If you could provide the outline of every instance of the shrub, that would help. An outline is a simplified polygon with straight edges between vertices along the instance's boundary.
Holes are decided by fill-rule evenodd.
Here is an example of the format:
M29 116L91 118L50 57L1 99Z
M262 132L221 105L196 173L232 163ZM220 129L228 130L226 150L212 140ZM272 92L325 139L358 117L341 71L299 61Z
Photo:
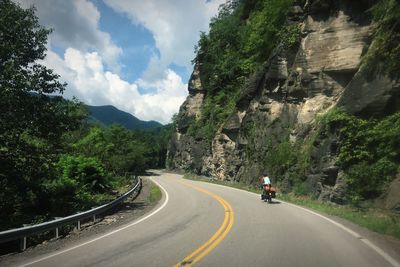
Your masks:
M97 193L104 192L109 186L108 178L104 168L99 161L94 158L90 157L63 155L60 159L57 165L57 169L59 170L60 176L60 181L73 181L77 183L81 187L87 188L90 192Z
M400 54L400 3L396 0L382 0L377 2L373 8L371 8L376 27L372 42L366 54L363 58L364 66L367 70L371 72L377 69L381 72L386 73L395 78L399 78L400 60L399 62Z
M387 183L391 181L399 170L400 156L399 152L400 142L400 112L381 119L372 119L368 120L347 114L342 109L335 109L324 116L321 120L323 130L336 133L339 139L339 153L338 158L340 167L345 171L346 179L349 185L350 194L350 198L357 201L377 197L382 193Z
M44 181L42 185L46 199L45 204L49 206L47 211L58 216L63 216L68 215L72 212L78 210L83 210L89 208L94 205L98 204L101 199L102 194L105 193L110 186L110 180L103 167L96 159L79 156L63 155L56 165L57 173L55 174L53 179Z

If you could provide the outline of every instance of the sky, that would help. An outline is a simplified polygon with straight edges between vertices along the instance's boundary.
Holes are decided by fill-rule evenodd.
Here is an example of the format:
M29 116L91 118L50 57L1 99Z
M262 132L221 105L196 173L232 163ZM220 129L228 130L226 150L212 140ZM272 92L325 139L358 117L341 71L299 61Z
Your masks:
M201 31L207 32L210 19L218 13L218 7L226 0L17 0L24 9L34 5L40 24L53 29L49 37L47 56L41 63L52 69L61 76L60 80L69 83L63 97L70 99L74 97L88 105L112 105L137 117L142 120L155 120L164 124L169 123L173 114L178 112L180 106L188 95L187 86L193 67L190 61L195 57L194 47L198 40Z

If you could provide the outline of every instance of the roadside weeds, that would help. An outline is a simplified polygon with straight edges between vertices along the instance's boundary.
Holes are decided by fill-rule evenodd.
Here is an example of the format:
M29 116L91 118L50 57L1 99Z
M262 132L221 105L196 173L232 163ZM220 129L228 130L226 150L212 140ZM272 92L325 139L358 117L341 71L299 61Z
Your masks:
M150 189L148 196L148 201L150 205L156 204L161 199L162 195L162 193L159 187L153 183L152 184L151 182Z

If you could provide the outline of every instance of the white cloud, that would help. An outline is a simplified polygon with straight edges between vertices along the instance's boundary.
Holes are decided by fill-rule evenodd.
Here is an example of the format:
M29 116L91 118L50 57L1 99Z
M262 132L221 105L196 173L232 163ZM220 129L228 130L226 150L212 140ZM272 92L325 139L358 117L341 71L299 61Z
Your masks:
M183 83L181 78L173 71L167 68L164 79L150 83L143 80L139 80L135 83L130 83L121 79L119 75L108 71L104 71L102 59L97 52L85 53L70 47L66 51L63 59L53 52L50 51L43 63L57 72L69 84L67 90L64 95L69 98L75 96L89 104L94 105L113 105L143 120L155 120L165 124L169 122L173 114L178 112L179 107L185 99L187 95L187 84ZM139 87L147 88L151 87L156 89L155 93L139 94Z
M161 0L104 0L108 6L121 13L128 15L134 24L141 24L152 33L158 50L151 58L145 72L142 77L133 83L122 80L119 74L120 66L119 59L124 51L113 42L109 33L101 31L99 27L100 12L90 0L17 0L26 8L33 4L37 7L36 13L42 25L53 28L54 32L50 35L48 55L43 62L50 68L54 69L69 85L64 95L68 98L75 96L83 102L94 105L113 105L122 110L129 112L143 120L156 120L162 123L168 123L174 113L178 112L179 107L187 96L187 85L178 74L169 68L170 64L185 66L191 72L191 61L194 56L194 46L197 42L200 31L207 31L210 18L216 14L219 5L226 0ZM50 48L65 52L63 57L55 53Z
M71 47L85 52L92 51L98 51L101 55L109 67L115 71L119 71L118 59L122 54L122 49L113 43L109 34L100 30L99 27L100 13L92 2L85 0L77 0L69 1L61 0L17 0L22 6L26 8L34 5L37 9L36 13L40 20L41 24L54 30L49 39L51 44L65 49Z
M160 69L166 69L169 64L174 63L178 65L185 66L189 69L191 68L190 62L194 56L194 46L198 41L200 31L208 31L208 25L211 17L217 13L219 5L226 0L215 0L211 1L201 0L162 0L164 1L154 0L139 1L121 0L105 0L106 3L115 10L121 13L128 14L134 24L141 24L152 32L158 49L160 53L160 57L154 56L147 69L144 75L145 80L153 80L160 75Z

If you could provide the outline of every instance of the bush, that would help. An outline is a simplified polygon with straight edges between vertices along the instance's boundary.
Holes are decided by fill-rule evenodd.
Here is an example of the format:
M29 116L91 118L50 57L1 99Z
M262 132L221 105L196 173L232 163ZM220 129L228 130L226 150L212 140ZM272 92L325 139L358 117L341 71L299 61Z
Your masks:
M57 168L60 174L59 179L62 181L73 181L77 183L81 187L83 187L94 193L100 193L105 191L109 186L108 177L101 163L97 159L90 157L63 155L60 159L57 165Z
M47 198L46 203L49 207L48 212L61 216L69 215L72 212L89 208L94 205L98 204L101 199L102 194L105 193L110 186L110 180L103 167L96 159L79 156L63 155L56 165L57 172L55 176L52 180L46 180L42 185L44 189L44 194Z
M400 146L400 112L384 118L367 120L350 115L339 109L335 109L324 116L321 121L323 130L338 134L339 141L339 153L338 158L340 167L345 171L346 179L349 185L350 194L350 198L357 201L360 200L374 198L380 195L383 191L385 187L394 177L399 172L400 154L399 148Z
M372 9L372 12L376 27L372 42L366 54L363 58L364 66L367 70L371 72L376 70L388 74L394 78L399 78L400 60L400 14L400 3L396 0L379 0Z

